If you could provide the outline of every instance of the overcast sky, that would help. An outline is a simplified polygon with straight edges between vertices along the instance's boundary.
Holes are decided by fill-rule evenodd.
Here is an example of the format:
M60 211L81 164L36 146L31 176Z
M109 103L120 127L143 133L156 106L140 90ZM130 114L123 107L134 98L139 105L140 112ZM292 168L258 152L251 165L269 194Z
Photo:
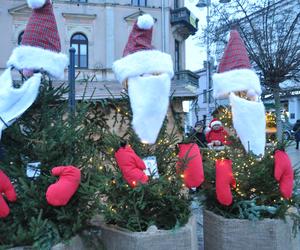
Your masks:
M193 71L203 68L203 60L206 60L206 50L205 43L203 47L195 43L199 43L196 37L196 35L192 36L190 36L186 41L186 69ZM199 0L185 0L185 6L199 19L198 28L198 32L202 32L202 28L204 28L206 24L206 17L207 9L205 8L198 8L195 6L198 1Z

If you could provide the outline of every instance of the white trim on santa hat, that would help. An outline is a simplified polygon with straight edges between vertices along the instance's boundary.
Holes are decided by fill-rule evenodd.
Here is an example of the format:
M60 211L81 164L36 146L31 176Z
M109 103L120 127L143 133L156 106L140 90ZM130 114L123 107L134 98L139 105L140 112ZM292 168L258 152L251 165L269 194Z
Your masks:
M13 50L13 52L9 59L7 63L8 66L12 66L20 70L23 69L42 69L49 73L52 77L59 79L64 79L64 70L68 64L68 58L65 54L52 51L37 47L21 45Z
M216 121L211 122L210 125L211 128L216 125L218 125L222 126L222 125L221 121L216 120Z
M254 90L257 95L259 96L262 92L260 82L258 77L254 71L250 69L234 69L236 70L232 70L221 73L217 73L213 75L213 81L214 87L213 91L214 95L214 98L223 98L227 97L231 93L229 92L241 91Z
M142 50L126 56L114 62L113 66L113 70L119 82L121 83L125 80L130 77L135 77L144 74L162 73L166 73L172 78L174 74L172 60L170 55L157 50Z

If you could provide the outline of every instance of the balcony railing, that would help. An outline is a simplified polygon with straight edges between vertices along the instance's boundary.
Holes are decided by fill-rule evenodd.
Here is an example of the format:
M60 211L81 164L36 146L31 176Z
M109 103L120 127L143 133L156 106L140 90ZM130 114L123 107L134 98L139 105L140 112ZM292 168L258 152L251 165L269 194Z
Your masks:
M176 97L187 98L193 98L191 99L197 98L198 94L198 80L199 76L196 74L188 70L184 70L176 72L174 78L172 82L172 92L174 92L172 95Z
M175 36L177 40L181 41L186 39L191 35L193 35L197 32L198 28L198 21L199 21L190 11L190 10L185 7L181 7L183 8L178 8L171 11L171 22L173 33Z
M197 87L199 86L198 80L199 78L199 76L191 71L187 70L183 70L175 73L175 79L174 79L177 83L178 84L189 84L194 86Z

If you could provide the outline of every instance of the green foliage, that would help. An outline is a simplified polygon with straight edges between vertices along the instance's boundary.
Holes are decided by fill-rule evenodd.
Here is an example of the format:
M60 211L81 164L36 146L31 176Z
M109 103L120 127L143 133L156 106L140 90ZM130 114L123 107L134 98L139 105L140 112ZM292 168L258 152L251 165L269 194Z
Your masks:
M104 211L105 218L107 223L114 224L132 231L146 231L149 226L154 225L161 229L171 229L178 225L184 225L187 221L190 213L188 203L189 205L188 198L182 193L180 193L181 186L178 181L174 178L171 180L163 176L158 179L160 180L151 179L147 185L140 185L135 188L131 188L123 180L121 173L113 173L113 171L107 171L106 176L111 176L111 178L107 178L107 185L105 185L104 192L107 196L106 205Z
M62 240L66 240L87 226L87 222L99 209L100 202L98 190L101 181L98 168L100 159L93 139L95 134L102 132L97 129L100 125L90 118L90 106L83 102L77 104L76 113L73 117L68 117L67 101L63 101L63 96L68 91L64 87L54 89L44 78L38 98L28 111L21 116L15 123L4 131L2 141L6 150L6 157L0 166L13 182L16 189L18 198L16 203L9 203L11 211L8 217L1 220L0 235L0 245L32 245L36 249L49 249L54 244ZM74 165L81 169L82 178L80 187L67 205L63 207L53 207L47 204L45 194L48 187L58 179L51 176L50 172L53 167L62 165ZM41 174L33 178L26 177L26 165L32 162L41 162L40 168Z
M204 202L207 209L228 218L232 218L256 220L266 218L280 218L284 219L289 208L299 206L300 196L298 192L299 187L299 171L295 171L295 179L293 197L288 200L281 197L279 186L274 177L274 147L267 148L264 158L259 158L254 155L246 153L238 139L231 137L232 144L228 147L221 151L207 150L203 149L203 163L205 175L205 181L202 186L201 192L206 198ZM232 188L233 202L231 206L223 206L217 201L215 191L215 159L227 158L232 160L232 165L233 173L237 183L236 188ZM279 145L281 150L283 145ZM298 217L298 223L300 222Z

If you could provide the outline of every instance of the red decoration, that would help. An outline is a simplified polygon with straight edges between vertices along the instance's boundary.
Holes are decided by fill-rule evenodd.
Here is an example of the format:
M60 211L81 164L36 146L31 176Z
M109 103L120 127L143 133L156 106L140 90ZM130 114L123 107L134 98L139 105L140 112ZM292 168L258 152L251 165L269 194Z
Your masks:
M53 7L50 1L51 0L47 0L43 7L37 9L33 9L32 13L29 19L25 30L23 35L21 44L23 45L37 47L52 51L59 53L61 49L60 39L57 27L55 16L53 11Z
M233 200L231 191L231 187L235 188L236 184L236 182L233 176L232 169L232 161L227 159L217 160L216 163L216 190L217 200L223 205L229 206L232 202Z
M16 201L17 198L15 190L10 180L4 172L0 170L0 218L4 218L8 216L10 212L10 210L7 204L2 195L4 194L6 197L8 201L12 202Z
M245 45L239 34L237 30L231 30L230 34L230 38L219 65L218 69L218 73L226 72L229 71L237 69L250 69L251 67L250 61L248 55Z
M180 144L178 145L179 149L179 155L178 153L179 160L177 163L177 170L183 169L184 181L185 186L189 188L199 187L202 183L204 180L204 176L202 160L202 156L201 156L199 147L195 143L192 143L188 144Z
M146 169L146 168L145 164L142 159L139 158L134 151L130 146L127 145L124 147L119 148L115 154L115 157L118 165L123 175L123 177L128 184L132 187L134 187L139 183L145 184L148 180L148 176L142 171Z
M283 151L279 150L276 150L274 158L275 158L275 164L274 175L275 179L279 182L280 190L281 193L283 197L287 199L291 198L293 189L294 174L291 162L288 155Z
M81 178L81 174L80 169L77 168L73 166L59 166L52 169L52 175L60 177L58 181L55 183L49 186L46 193L46 198L48 203L53 206L65 206L77 190L79 186Z
M229 136L227 132L224 128L221 122L217 118L213 118L209 124L209 131L206 135L206 141L209 143L214 143L212 144L216 146L225 145L230 145L231 143L228 139ZM220 127L215 127L217 125ZM217 142L219 143L216 143Z
M142 27L139 26L139 20L136 20L134 24L127 43L125 48L123 52L123 57L143 50L152 50L155 48L151 45L152 39L153 27L153 23L146 28ZM153 18L149 15L143 15L145 16L140 16L139 19L141 20L146 18L151 24L151 21L154 22Z
M218 128L220 129L213 129L209 131L206 135L206 139L208 143L215 142L213 141L218 141L224 145L228 145L231 144L229 140L228 142L228 138L229 136L226 130L222 127Z

